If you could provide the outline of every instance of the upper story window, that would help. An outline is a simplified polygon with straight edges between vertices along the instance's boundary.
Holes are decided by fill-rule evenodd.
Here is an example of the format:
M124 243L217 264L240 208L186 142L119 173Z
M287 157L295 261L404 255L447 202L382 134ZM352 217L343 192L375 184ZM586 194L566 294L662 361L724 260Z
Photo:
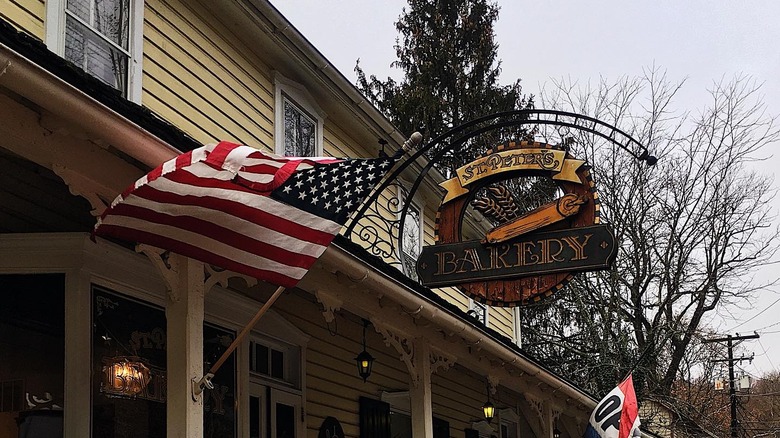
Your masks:
M325 114L316 104L312 96L299 84L286 78L276 71L274 77L276 102L275 109L275 150L278 155L301 157L323 155L323 122Z
M469 314L473 316L477 321L486 326L487 326L488 322L489 314L488 312L489 308L485 305L470 299L469 302Z
M142 48L143 0L52 0L47 3L47 28L46 35L48 47L98 79L120 91L124 97L140 103L142 69L141 64Z
M284 156L317 156L317 124L316 120L303 110L291 99L287 95L282 95L284 116Z

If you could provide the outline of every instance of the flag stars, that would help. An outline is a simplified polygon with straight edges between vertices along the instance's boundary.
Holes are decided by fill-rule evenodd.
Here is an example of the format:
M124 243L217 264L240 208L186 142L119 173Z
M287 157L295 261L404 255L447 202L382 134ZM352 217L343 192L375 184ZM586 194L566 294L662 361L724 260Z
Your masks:
M292 187L290 186L286 186L283 188L283 192L287 194L289 194L292 189Z

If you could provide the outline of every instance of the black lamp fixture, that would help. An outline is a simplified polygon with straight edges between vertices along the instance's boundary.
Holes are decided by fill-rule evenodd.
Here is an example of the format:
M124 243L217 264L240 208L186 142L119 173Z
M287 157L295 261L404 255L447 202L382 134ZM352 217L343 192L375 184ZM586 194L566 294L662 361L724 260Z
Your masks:
M495 406L491 403L490 398L490 394L491 390L489 382L487 388L487 400L483 406L482 405L483 414L487 422L490 423L495 415Z
M366 382L371 373L374 359L366 350L366 329L370 322L364 319L363 320L363 334L362 343L363 349L361 353L359 353L355 359L357 366L359 376L363 379L364 383Z
M490 401L488 395L488 399L482 407L483 413L486 420L489 424L491 422L495 415L495 407Z

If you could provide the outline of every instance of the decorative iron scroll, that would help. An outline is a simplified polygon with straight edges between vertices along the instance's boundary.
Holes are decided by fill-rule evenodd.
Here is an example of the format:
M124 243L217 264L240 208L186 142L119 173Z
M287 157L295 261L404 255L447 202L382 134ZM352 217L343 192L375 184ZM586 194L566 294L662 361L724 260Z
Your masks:
M644 146L628 134L616 127L591 117L579 114L553 110L532 109L498 113L482 117L453 128L434 138L396 166L368 198L347 224L343 232L344 236L366 248L372 254L399 268L414 279L416 275L404 268L403 255L410 252L404 248L402 232L405 228L407 218L413 205L411 201L425 179L436 174L443 180L452 176L459 165L469 161L472 157L465 156L469 146L475 143L482 143L491 147L498 143L520 136L533 137L547 137L541 128L550 127L554 129L553 135L562 143L575 131L595 135L619 147L637 159L652 165L657 161ZM409 184L402 184L398 179L403 173L409 174L410 166L414 166L415 179Z

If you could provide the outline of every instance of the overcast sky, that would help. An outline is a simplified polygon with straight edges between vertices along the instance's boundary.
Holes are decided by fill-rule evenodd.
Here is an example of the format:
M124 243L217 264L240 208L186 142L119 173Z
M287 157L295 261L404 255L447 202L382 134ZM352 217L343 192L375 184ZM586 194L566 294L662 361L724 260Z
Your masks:
M686 84L678 95L677 106L680 110L695 110L707 104L707 89L717 80L747 73L760 83L769 113L780 115L780 0L757 1L695 0L626 1L514 0L498 2L501 8L496 33L502 67L501 84L508 84L520 77L525 93L538 95L541 87L551 78L564 77L583 82L603 76L609 78L640 75L643 69L654 64L666 70L669 78L676 81L686 79ZM399 79L402 73L389 67L395 59L394 45L397 35L394 24L407 2L395 0L271 0L296 28L354 84L354 62L359 58L364 72L383 78L389 76ZM756 353L752 364L743 363L742 368L749 373L755 375L780 368L780 285L775 290L762 295L753 309L735 310L736 320L719 320L711 322L721 334L749 333L757 329L762 338L744 342L745 354ZM776 154L762 167L768 174L780 167L780 155L769 149L766 154ZM766 270L764 276L778 275L775 268ZM780 212L780 198L773 209Z

